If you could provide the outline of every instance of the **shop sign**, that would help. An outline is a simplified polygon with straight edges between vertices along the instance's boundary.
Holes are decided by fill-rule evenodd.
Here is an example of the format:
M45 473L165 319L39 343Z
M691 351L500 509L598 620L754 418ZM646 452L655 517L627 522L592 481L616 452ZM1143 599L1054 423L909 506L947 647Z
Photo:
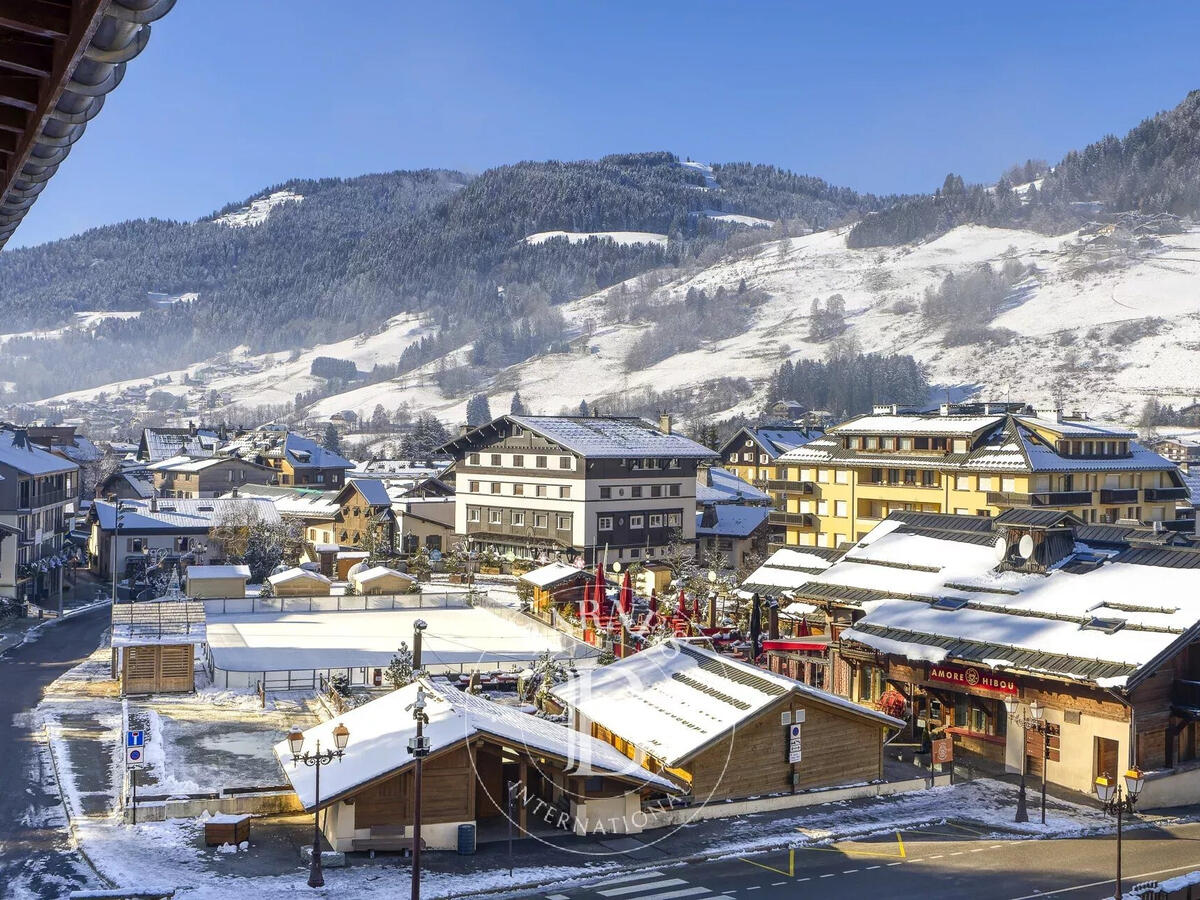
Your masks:
M932 741L931 746L933 757L933 762L937 764L950 764L953 760L953 740L950 736L942 739Z
M1005 694L1015 695L1019 692L1015 678L998 674L994 671L973 666L931 665L929 669L929 680L937 682L946 683L969 689L977 688Z

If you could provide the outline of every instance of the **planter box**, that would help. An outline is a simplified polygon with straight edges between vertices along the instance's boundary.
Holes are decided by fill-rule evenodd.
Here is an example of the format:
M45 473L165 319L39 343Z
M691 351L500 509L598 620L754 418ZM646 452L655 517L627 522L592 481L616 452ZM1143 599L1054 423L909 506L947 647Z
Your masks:
M501 574L501 568L497 566L481 566L480 570L481 574L490 575L497 575Z
M462 574L450 574L448 579L449 583L456 584L462 584L464 579Z
M250 824L250 814L218 814L205 822L204 829L205 842L206 846L217 846L225 844L236 845L249 840Z

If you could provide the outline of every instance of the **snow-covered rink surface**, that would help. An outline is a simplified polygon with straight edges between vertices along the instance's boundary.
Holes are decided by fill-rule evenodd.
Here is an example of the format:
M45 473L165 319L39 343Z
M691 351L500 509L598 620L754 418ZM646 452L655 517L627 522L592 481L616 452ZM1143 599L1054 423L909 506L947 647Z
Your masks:
M402 641L412 646L414 623L422 619L428 626L423 638L423 664L430 672L466 672L529 664L543 652L570 653L570 640L532 622L527 627L481 607L419 609L210 614L207 619L208 639L215 669L214 684L222 686L239 686L239 675L254 678L265 672L302 672L387 667Z

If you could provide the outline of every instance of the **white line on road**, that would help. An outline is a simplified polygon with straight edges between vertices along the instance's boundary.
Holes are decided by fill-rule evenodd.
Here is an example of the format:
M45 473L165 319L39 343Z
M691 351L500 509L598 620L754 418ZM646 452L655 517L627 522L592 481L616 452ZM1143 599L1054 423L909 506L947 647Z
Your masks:
M611 878L605 878L602 884L609 885L613 885L664 877L662 872L657 870L646 870L627 875Z
M1109 879L1083 884L1072 887L1032 894L1015 898L1011 900L1034 900L1038 898L1077 891L1105 885L1112 883L1114 879ZM1186 869L1191 870L1196 868L1196 863L1184 865L1133 875L1124 875L1125 880L1131 883L1150 876L1175 872Z
M873 870L881 868L881 866L879 865L876 865L867 867L866 868L867 871Z
M825 874L818 876L821 878L827 878L834 877L836 873L827 873L829 874Z
M895 863L890 863L886 865L889 867L898 866L903 864L900 862L893 862Z
M546 896L546 900L569 900L568 895L560 894L552 894Z
M930 860L934 859L938 859L943 857L943 854L938 854L936 855L932 855L928 857L924 858Z
M709 889L702 886L693 886L687 888L641 896L637 900L673 900L673 898L680 898L711 893Z
M983 852L988 848L981 848L983 847L979 848L972 849L968 852L974 853Z
M661 888L673 887L688 884L682 879L674 878L648 883L638 884L617 888L606 889L596 891L602 896L613 897Z
M799 882L803 882L811 880L811 877L804 877L802 878L797 878L796 881Z
M964 851L957 851L959 852L955 852L948 854L950 857L962 855L966 852Z
M779 881L771 884L771 886L781 886L786 884L788 882L784 881Z
M851 869L849 870L845 870L841 873L844 874L850 874L855 873L859 871L858 869Z

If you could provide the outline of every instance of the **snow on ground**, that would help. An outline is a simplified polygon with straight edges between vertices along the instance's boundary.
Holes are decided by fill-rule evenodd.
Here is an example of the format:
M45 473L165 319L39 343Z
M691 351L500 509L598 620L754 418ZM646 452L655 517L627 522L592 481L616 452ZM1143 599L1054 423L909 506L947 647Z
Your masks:
M74 321L69 324L54 329L40 330L25 332L0 334L0 346L15 338L27 337L37 339L52 339L60 337L71 328L77 328L86 331L94 330L97 324L108 319L128 319L135 318L141 315L141 311L79 311L74 314Z
M297 193L287 190L280 190L265 197L254 200L247 206L235 211L215 218L212 222L232 227L244 227L260 225L267 219L274 208L285 203L303 201L304 197Z
M712 220L720 221L752 227L770 227L775 224L772 220L746 215L726 213L715 210L704 210L701 214Z
M575 232L559 231L547 231L533 234L523 238L524 242L530 244L540 244L556 238L565 238L571 243L580 243L592 238L608 239L619 245L626 245L642 243L666 245L668 239L666 234L634 231Z
M705 183L704 190L717 189L719 185L714 175L713 168L710 164L706 164L691 160L687 160L680 163L681 167L689 169L699 173L704 177Z

